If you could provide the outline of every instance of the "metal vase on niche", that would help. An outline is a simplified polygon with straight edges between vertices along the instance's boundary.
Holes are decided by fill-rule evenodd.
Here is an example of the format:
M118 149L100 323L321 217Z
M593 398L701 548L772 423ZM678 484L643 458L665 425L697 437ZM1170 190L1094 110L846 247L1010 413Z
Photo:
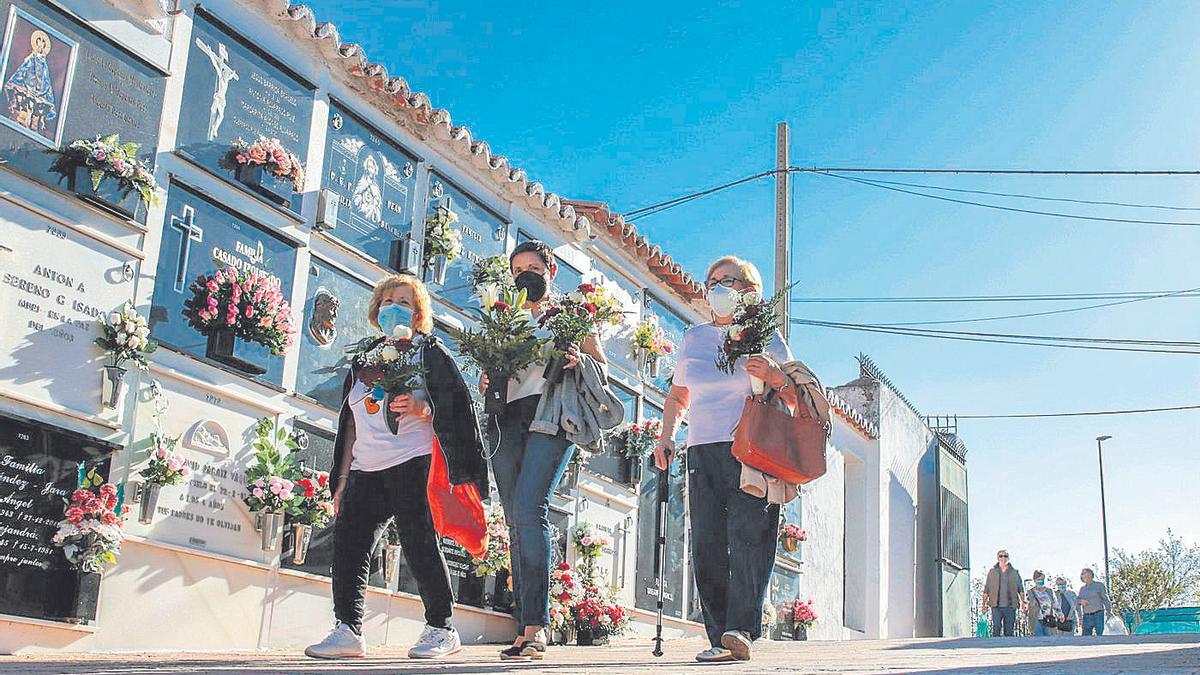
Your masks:
M658 357L650 354L647 358L646 372L651 379L657 379L660 374L660 362Z
M304 564L311 541L312 533L312 526L307 524L295 524L293 527L293 546L294 550L293 563L297 565Z
M275 549L278 543L279 535L283 518L283 514L278 512L262 512L261 546L262 551L270 551Z
M394 585L398 577L401 549L400 545L391 544L385 545L385 556L384 560L385 564L384 571L386 584L390 588Z
M114 409L118 407L124 390L124 377L126 373L126 369L116 366L104 366L102 372L102 407L107 408Z
M254 514L254 530L257 532L261 532L263 527L263 511L255 511Z
M139 506L139 523L144 524L150 524L153 520L155 514L161 491L162 485L155 482L145 482L142 487Z
M431 263L432 282L441 285L445 284L449 262L446 256L443 255L433 256Z

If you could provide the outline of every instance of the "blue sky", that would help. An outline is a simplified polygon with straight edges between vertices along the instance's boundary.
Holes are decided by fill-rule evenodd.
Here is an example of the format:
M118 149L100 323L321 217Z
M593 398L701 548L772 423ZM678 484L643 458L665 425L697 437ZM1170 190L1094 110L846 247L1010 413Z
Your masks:
M773 167L774 122L791 123L794 165L1024 168L1197 169L1200 60L1194 49L1199 6L1186 3L911 3L802 3L610 3L583 9L573 3L440 3L310 0L318 15L387 66L551 190L573 198L606 200L617 210L633 209ZM1196 266L1200 229L1111 224L1004 213L901 195L814 175L796 177L794 275L800 296L1011 294L1171 290L1200 287ZM1081 565L1102 561L1095 437L1105 433L1110 544L1134 550L1153 545L1168 527L1193 542L1200 541L1195 492L1200 473L1200 412L1117 417L963 422L960 431L969 448L972 567L979 572L1003 545L1027 576L1035 567L1074 575ZM832 386L856 377L855 353L870 354L925 414L1038 412L1151 407L1200 403L1197 356L1097 352L979 344L803 328L793 332L792 348ZM716 255L734 252L756 261L770 278L773 186L765 179L646 219L639 226L696 274ZM1093 311L941 328L1039 334L1190 340L1200 332L1199 299L1162 299ZM1059 197L1200 206L1200 178L908 177L894 180ZM831 321L878 322L966 318L1070 307L1070 304L993 305L800 305L798 315ZM1200 213L1052 204L1049 209L1110 217L1200 221ZM1043 209L1049 204L991 200Z

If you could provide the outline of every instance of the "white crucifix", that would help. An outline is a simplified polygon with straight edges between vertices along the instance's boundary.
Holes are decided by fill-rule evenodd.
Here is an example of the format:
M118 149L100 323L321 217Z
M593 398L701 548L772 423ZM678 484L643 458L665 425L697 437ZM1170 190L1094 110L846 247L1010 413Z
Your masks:
M176 292L182 293L185 287L191 242L202 243L203 229L194 224L194 208L189 205L183 205L181 216L172 216L170 226L174 230L179 232L180 240L180 248L177 259L177 269L173 287Z

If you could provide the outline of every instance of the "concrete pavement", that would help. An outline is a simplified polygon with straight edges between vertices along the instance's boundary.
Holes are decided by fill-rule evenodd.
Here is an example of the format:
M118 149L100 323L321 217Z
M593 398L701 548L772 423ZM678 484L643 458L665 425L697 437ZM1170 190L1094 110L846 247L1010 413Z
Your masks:
M1057 639L1053 638L1000 639L936 639L808 643L759 642L752 662L728 664L698 664L693 661L694 654L707 645L696 639L667 641L664 658L653 658L649 641L624 640L608 647L551 647L546 662L521 664L499 662L495 646L470 646L452 660L438 663L412 661L404 658L404 650L374 650L367 659L335 662L313 660L296 653L270 652L204 654L184 653L0 656L0 672L26 675L180 673L259 675L370 674L399 673L405 675L479 675L512 672L546 675L609 675L665 673L901 673L948 674L986 673L1012 675L1200 673L1200 636L1196 635Z

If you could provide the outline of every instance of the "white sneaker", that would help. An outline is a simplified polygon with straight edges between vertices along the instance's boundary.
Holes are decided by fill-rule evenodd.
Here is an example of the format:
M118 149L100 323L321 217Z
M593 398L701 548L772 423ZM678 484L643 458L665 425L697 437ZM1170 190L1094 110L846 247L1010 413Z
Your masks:
M701 662L712 662L733 661L733 656L730 650L719 647L712 647L703 651L696 655L696 661Z
M429 659L444 658L457 653L463 649L458 632L453 627L447 628L439 628L426 625L416 644L408 651L408 657L415 659Z
M338 622L324 640L305 649L305 654L310 657L328 659L351 658L361 658L366 656L366 647L365 640L361 635L357 634L346 624Z
M751 652L752 642L747 634L741 631L733 630L724 632L721 639L722 645L731 652L734 659L742 661L750 660L751 656Z

